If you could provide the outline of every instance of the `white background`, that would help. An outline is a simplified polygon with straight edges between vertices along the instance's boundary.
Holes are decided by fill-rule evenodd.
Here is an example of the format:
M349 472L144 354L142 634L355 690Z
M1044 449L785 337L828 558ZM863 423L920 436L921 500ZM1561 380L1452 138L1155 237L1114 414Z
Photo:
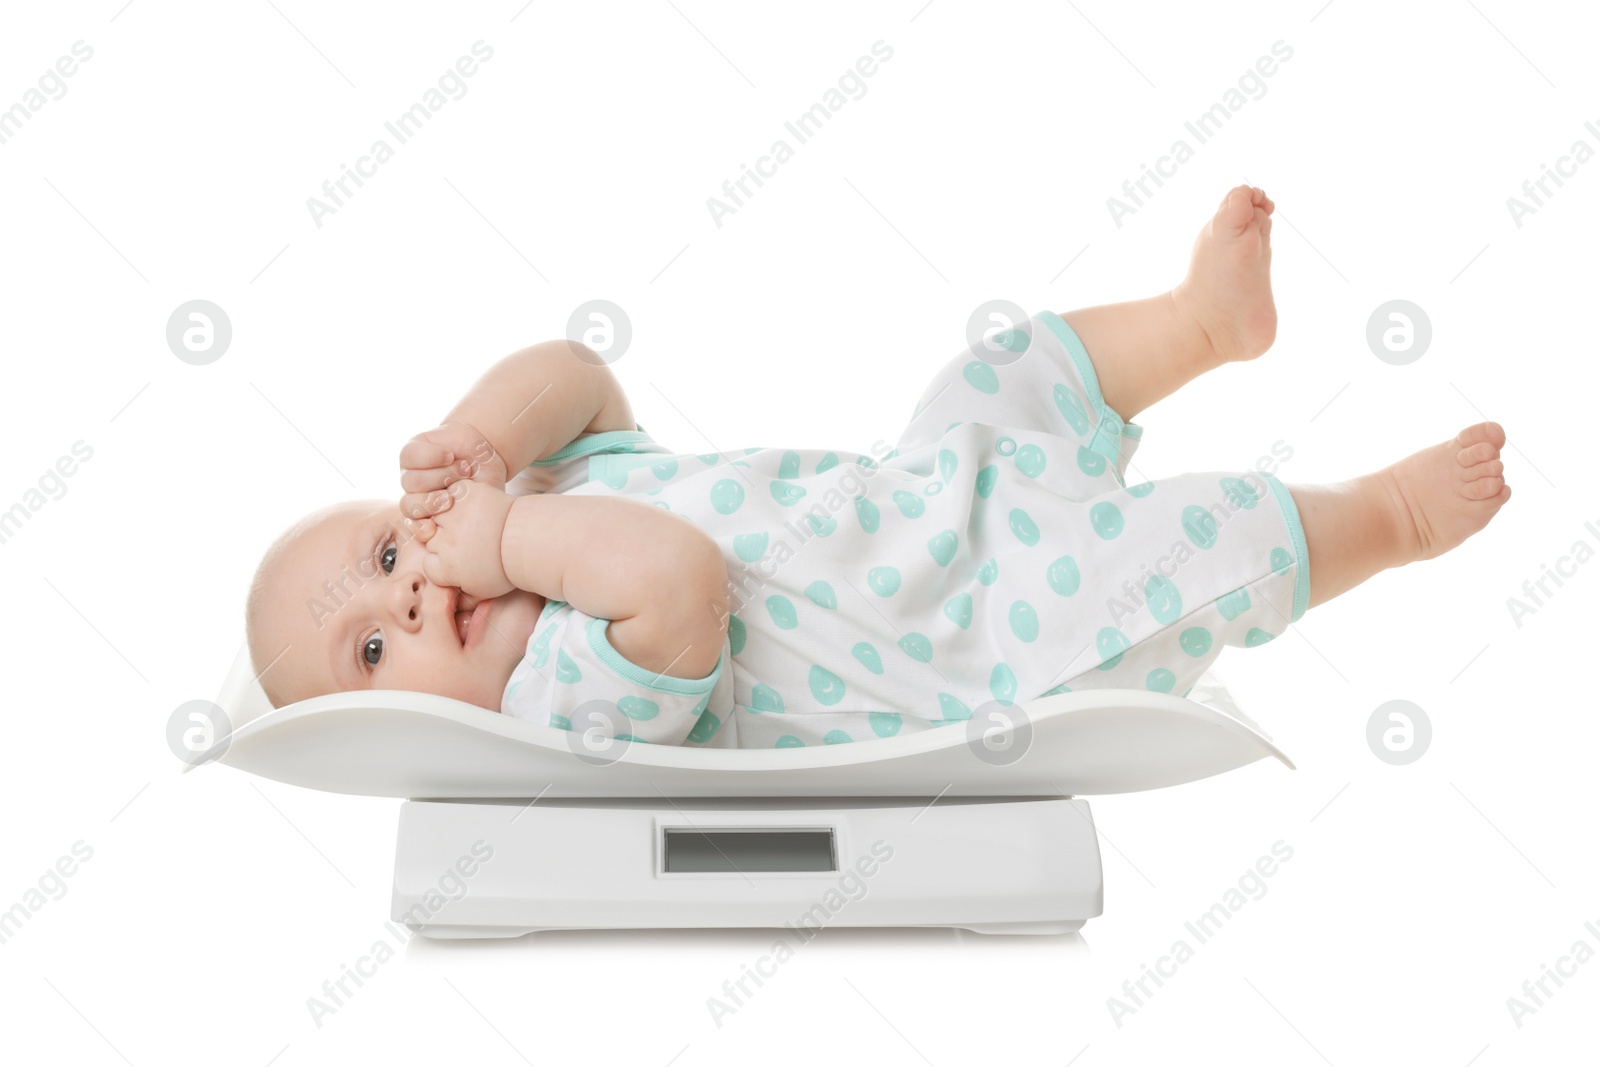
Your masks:
M1 549L9 733L0 749L0 910L19 902L78 840L94 853L0 949L1 1055L92 1064L468 1062L1019 1064L1195 1062L1508 1064L1592 1060L1600 962L1588 962L1518 1028L1505 1002L1581 941L1600 951L1600 872L1593 846L1598 563L1587 563L1518 627L1506 601L1581 540L1600 548L1594 457L1597 160L1516 227L1505 201L1600 123L1592 9L1501 0L1193 4L855 3L365 4L100 0L74 5L9 5L0 17L0 108L12 105L79 39L95 54L0 150L5 425L0 510L15 504L80 439L94 454ZM1279 204L1273 271L1282 326L1264 359L1219 370L1144 413L1138 476L1248 468L1282 438L1290 484L1355 476L1490 417L1508 428L1511 501L1488 529L1451 555L1380 577L1306 617L1270 647L1226 651L1218 673L1300 767L1265 762L1186 787L1097 799L1108 904L1080 938L990 938L947 931L827 931L718 1028L705 1001L768 949L770 931L572 933L461 947L414 942L318 1028L306 1001L385 936L397 802L306 791L213 765L182 778L163 731L179 703L213 696L242 638L243 593L262 548L294 517L334 499L398 494L396 455L500 355L562 333L577 304L603 296L632 316L634 344L615 365L644 427L676 452L763 446L854 448L894 439L930 374L960 348L971 309L996 296L1055 311L1159 293L1181 278L1196 229L1238 181L1262 184ZM704 204L881 38L895 53L830 123L719 229ZM1252 100L1120 229L1105 204L1281 38L1294 52ZM318 229L305 205L481 38L495 53L428 125ZM1216 937L1119 1027L1107 1005L1281 838L1294 854ZM1371 310L1394 297L1418 302L1433 320L1432 348L1407 367L1380 362L1363 338ZM1379 703L1400 697L1425 709L1435 734L1423 759L1395 768L1368 750L1365 723ZM235 337L217 363L191 367L166 347L167 316L196 297L224 307Z

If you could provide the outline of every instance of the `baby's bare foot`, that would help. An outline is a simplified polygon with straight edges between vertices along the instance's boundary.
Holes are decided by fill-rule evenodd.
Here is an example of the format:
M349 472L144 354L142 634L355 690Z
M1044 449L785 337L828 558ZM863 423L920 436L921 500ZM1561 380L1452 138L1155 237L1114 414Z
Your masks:
M1482 422L1464 429L1455 438L1413 454L1370 476L1370 486L1387 496L1396 520L1398 562L1431 559L1453 548L1484 527L1510 497L1511 489L1503 479L1503 463L1499 457L1506 440L1504 429L1494 422Z
M1268 350L1275 338L1277 319L1270 283L1270 249L1271 215L1275 206L1260 188L1242 184L1228 192L1214 217L1205 225L1195 242L1188 276L1171 292L1175 303L1192 317L1206 335L1217 362L1250 360Z

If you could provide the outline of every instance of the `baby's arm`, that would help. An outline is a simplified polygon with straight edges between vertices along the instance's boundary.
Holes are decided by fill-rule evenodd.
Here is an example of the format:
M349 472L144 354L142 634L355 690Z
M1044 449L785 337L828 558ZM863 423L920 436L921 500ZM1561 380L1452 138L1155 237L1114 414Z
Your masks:
M617 429L634 430L636 423L624 392L608 365L588 347L564 339L536 344L503 358L488 370L445 418L444 423L463 422L477 429L495 449L511 474L567 445L581 433Z
M421 520L450 507L452 498L438 491L467 478L499 489L536 459L546 458L583 433L636 429L634 416L619 382L598 355L580 343L558 340L531 346L504 358L490 368L436 428L414 436L400 451L403 514Z
M567 602L588 615L611 620L606 637L621 655L649 671L684 678L704 678L716 667L723 645L730 611L726 562L716 542L686 519L638 500L608 496L536 494L514 498L502 540L501 558L507 576L514 586Z
M424 572L431 582L458 587L474 597L487 598L518 588L569 604L588 615L609 620L608 638L618 653L644 669L681 678L704 678L716 667L724 641L730 607L726 565L717 543L686 518L634 499L604 495L534 494L512 498L500 489L471 482L457 482L447 491L453 503L431 520L436 528L425 534Z

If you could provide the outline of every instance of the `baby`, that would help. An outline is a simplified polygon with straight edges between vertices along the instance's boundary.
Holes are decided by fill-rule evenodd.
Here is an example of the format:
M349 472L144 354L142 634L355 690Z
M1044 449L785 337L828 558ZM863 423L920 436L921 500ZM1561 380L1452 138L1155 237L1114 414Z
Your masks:
M1266 643L1307 611L1388 568L1437 556L1481 529L1510 497L1499 456L1505 432L1486 421L1381 470L1330 485L1286 485L1267 470L1194 473L1128 485L1124 475L1144 429L1128 420L1209 368L1262 355L1276 336L1269 241L1274 205L1258 187L1237 186L1197 237L1187 277L1159 297L1033 318L957 354L932 380L894 448L878 442L869 455L837 450L753 448L702 454L672 452L649 438L605 362L584 346L557 340L516 352L491 368L437 429L415 436L400 450L401 498L340 504L307 516L270 546L249 590L246 631L253 664L274 707L345 689L421 690L591 737L708 747L787 747L862 741L936 728L1057 692L1122 686L1184 695L1224 647Z

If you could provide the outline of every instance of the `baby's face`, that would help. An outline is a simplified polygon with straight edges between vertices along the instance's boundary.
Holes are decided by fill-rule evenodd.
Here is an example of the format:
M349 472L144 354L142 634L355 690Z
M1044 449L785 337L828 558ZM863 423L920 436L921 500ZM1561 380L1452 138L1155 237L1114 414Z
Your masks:
M273 567L271 593L262 611L261 630L267 658L283 653L262 675L282 704L337 691L372 689L410 690L447 696L495 711L545 604L544 598L520 589L479 603L456 588L432 584L422 570L423 547L395 503L359 502L335 510L292 542Z

